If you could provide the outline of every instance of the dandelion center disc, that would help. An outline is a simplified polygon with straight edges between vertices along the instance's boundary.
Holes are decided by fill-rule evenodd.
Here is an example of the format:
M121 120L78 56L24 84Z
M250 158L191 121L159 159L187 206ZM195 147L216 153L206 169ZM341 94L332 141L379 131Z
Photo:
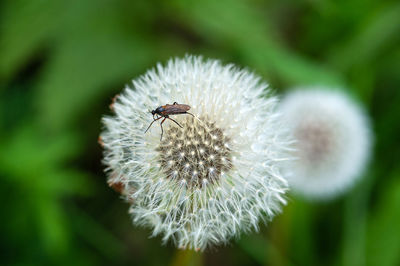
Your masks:
M229 138L223 134L222 129L218 128L209 118L196 119L192 117L187 117L181 122L183 129L172 124L165 132L165 137L161 142L157 150L159 153L159 160L161 169L165 174L167 178L179 180L180 181L185 180L189 187L201 187L209 183L213 183L218 182L222 174L228 172L232 167L232 152L229 146Z
M297 126L295 130L294 135L298 141L297 145L298 149L296 152L300 158L307 161L308 163L312 162L314 165L314 167L321 165L329 159L329 154L334 154L335 150L334 149L336 144L332 135L334 129L333 129L323 121L317 121L314 119L310 121L305 119Z

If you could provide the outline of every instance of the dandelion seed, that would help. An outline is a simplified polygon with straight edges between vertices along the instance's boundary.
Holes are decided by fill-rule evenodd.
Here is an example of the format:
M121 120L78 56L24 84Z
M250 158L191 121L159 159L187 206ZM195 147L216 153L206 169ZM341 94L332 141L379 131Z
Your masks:
M310 199L329 199L339 195L351 187L363 171L370 153L371 137L368 119L361 109L346 95L338 91L333 91L326 88L313 88L315 89L297 90L287 95L281 103L280 109L296 142L294 155L297 159L285 166L291 173L288 178L289 184L296 192Z
M244 70L240 70L231 65L224 66L218 61L189 56L183 59L170 60L166 66L158 65L156 69L133 81L133 88L127 88L116 100L113 107L116 116L103 118L105 129L101 135L104 146L104 160L110 183L119 183L123 184L126 197L130 199L130 212L136 224L151 227L154 235L162 234L164 241L172 240L177 247L201 250L211 245L225 243L231 238L238 235L243 231L258 230L258 222L270 220L281 209L287 185L285 180L274 163L282 157L288 141L275 114L276 98L269 95L266 84L260 83L259 78ZM144 135L144 130L153 119L146 110L174 101L190 105L191 111L196 117L186 116L173 116L182 128L167 120L164 124L164 134L160 142L160 127L153 127ZM263 116L262 120L254 119Z

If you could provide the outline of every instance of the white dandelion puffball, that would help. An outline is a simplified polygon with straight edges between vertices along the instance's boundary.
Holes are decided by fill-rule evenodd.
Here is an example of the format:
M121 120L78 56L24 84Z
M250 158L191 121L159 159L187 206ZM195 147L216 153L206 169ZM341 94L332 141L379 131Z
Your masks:
M244 231L257 230L259 222L268 220L281 210L288 184L280 173L278 162L284 160L285 150L289 145L276 113L277 98L269 96L266 85L255 75L230 65L224 66L217 60L204 60L200 57L187 56L182 59L170 60L166 66L159 65L134 81L132 87L127 87L121 95L117 96L112 106L115 116L102 119L105 127L101 135L104 152L104 161L110 185L122 186L122 193L131 204L130 210L134 223L152 228L153 236L162 234L164 242L171 240L180 248L202 250L208 246L222 243ZM150 110L169 103L173 106L174 102L191 106L188 114L172 115L164 122L162 135L160 122L164 121L164 116L152 125L145 134L146 129L153 120ZM161 117L155 114L154 118Z
M354 103L347 95L342 92L321 88L302 88L289 93L281 102L280 110L295 141L294 160L287 165L288 169L291 173L288 177L289 184L292 189L307 198L316 200L321 199L330 199L343 193L353 185L364 169L369 158L371 141L369 121L359 106Z

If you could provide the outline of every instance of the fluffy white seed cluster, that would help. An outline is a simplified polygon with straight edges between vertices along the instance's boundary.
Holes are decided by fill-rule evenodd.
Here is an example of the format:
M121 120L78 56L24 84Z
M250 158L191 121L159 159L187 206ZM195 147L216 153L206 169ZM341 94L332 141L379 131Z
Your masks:
M361 109L344 93L326 88L299 88L286 96L281 103L280 109L293 137L296 141L294 154L295 160L287 165L286 169L292 173L288 177L289 185L297 192L308 198L316 200L321 199L329 199L339 195L351 187L364 169L370 153L371 139L369 121Z
M113 107L116 116L103 118L105 128L101 136L104 148L104 163L107 167L109 185L121 187L123 193L131 204L130 212L136 224L151 227L154 235L163 235L163 241L171 240L180 248L202 250L210 245L224 243L240 233L258 229L259 222L271 219L285 203L284 194L287 189L287 183L281 175L278 165L285 159L285 150L290 145L279 123L279 117L275 112L277 100L268 94L267 85L260 82L258 77L244 70L240 70L231 65L223 66L218 60L204 60L199 57L188 56L182 59L170 60L166 66L159 65L139 78L133 81L133 87L127 87L122 94L117 97ZM190 111L195 117L185 114L172 116L182 127L167 119L163 125L164 133L160 142L161 127L156 121L145 135L144 131L153 119L148 110L173 102L190 105Z

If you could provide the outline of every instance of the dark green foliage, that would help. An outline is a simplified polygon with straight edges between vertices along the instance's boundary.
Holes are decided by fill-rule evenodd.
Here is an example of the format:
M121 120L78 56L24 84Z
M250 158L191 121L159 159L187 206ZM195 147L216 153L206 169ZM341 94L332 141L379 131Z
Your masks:
M2 203L1 216L1 265L164 265L222 265L400 265L400 260L400 126L400 5L398 1L349 0L331 1L192 0L152 1L107 0L59 1L41 0L8 0L0 2L0 198ZM215 248L201 255L177 252L173 245L161 246L160 238L148 239L149 231L132 226L126 205L107 185L101 162L101 148L96 144L101 125L101 115L109 113L107 109L112 97L134 78L161 61L186 54L200 54L250 68L265 78L277 93L283 93L293 86L322 84L348 88L348 92L363 104L372 118L375 138L374 154L363 179L345 196L332 202L320 204L305 202L291 195L284 212L260 232L245 236L226 247Z

